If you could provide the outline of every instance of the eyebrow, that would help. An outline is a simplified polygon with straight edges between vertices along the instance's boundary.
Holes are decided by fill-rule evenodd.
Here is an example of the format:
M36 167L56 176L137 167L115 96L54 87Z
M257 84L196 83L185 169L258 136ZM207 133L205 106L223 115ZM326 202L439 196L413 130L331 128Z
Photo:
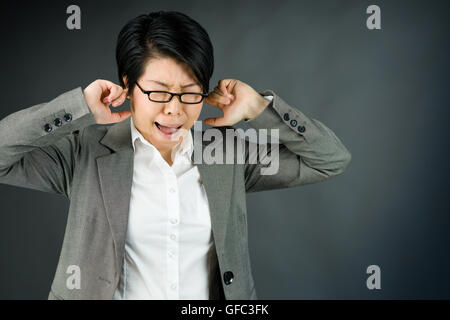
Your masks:
M166 87L166 88L170 89L170 86L167 84L166 83L154 80L144 80L148 82L150 82L148 81L154 82ZM201 86L197 83L192 83L185 85L181 86L181 88L185 88L198 85Z

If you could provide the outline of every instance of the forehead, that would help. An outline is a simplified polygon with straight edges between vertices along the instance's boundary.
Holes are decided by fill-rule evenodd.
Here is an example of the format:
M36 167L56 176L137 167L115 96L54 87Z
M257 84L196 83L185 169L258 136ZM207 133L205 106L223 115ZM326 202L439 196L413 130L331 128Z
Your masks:
M177 61L171 58L153 58L146 63L142 77L141 77L144 82L150 84L158 85L157 83L152 81L147 80L152 80L164 83L172 87L180 87L189 84L195 83L199 87L201 87L193 74L191 69L185 64ZM195 88L195 86L191 86L188 88Z

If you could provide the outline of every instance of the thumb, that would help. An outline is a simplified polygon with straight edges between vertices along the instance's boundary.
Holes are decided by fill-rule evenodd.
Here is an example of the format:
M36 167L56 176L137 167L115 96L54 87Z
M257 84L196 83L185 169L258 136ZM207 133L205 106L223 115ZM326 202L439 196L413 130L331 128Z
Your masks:
M226 121L224 117L219 117L215 118L208 118L204 120L204 124L205 123L212 126L223 126L227 125Z

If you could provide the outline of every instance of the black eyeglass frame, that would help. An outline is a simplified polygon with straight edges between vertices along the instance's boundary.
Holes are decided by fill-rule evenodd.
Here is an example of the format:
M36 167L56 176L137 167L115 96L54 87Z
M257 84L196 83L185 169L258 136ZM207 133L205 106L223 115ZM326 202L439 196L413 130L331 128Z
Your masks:
M162 103L166 103L171 101L173 97L174 96L178 96L181 103L188 104L198 104L202 102L204 98L208 97L209 94L194 92L174 93L168 91L158 90L145 91L136 81L136 84L142 92L143 93L147 95L149 100L155 102ZM170 94L170 97L168 101L162 101L152 100L150 97L151 92L166 93ZM198 102L186 102L182 101L182 96L185 94L192 94L201 95L202 99Z

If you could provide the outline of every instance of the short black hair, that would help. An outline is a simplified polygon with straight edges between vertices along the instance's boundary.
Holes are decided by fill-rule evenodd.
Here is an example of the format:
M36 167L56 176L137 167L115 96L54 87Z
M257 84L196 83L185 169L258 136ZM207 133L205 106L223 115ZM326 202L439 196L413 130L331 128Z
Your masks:
M120 85L125 89L125 84L122 78L126 77L130 95L132 93L137 79L142 76L146 64L150 59L168 57L172 58L179 62L184 63L191 69L197 81L201 84L203 93L209 93L209 81L212 76L214 65L213 46L205 29L197 22L185 14L175 11L158 11L140 15L126 23L118 35L116 49L116 60Z

